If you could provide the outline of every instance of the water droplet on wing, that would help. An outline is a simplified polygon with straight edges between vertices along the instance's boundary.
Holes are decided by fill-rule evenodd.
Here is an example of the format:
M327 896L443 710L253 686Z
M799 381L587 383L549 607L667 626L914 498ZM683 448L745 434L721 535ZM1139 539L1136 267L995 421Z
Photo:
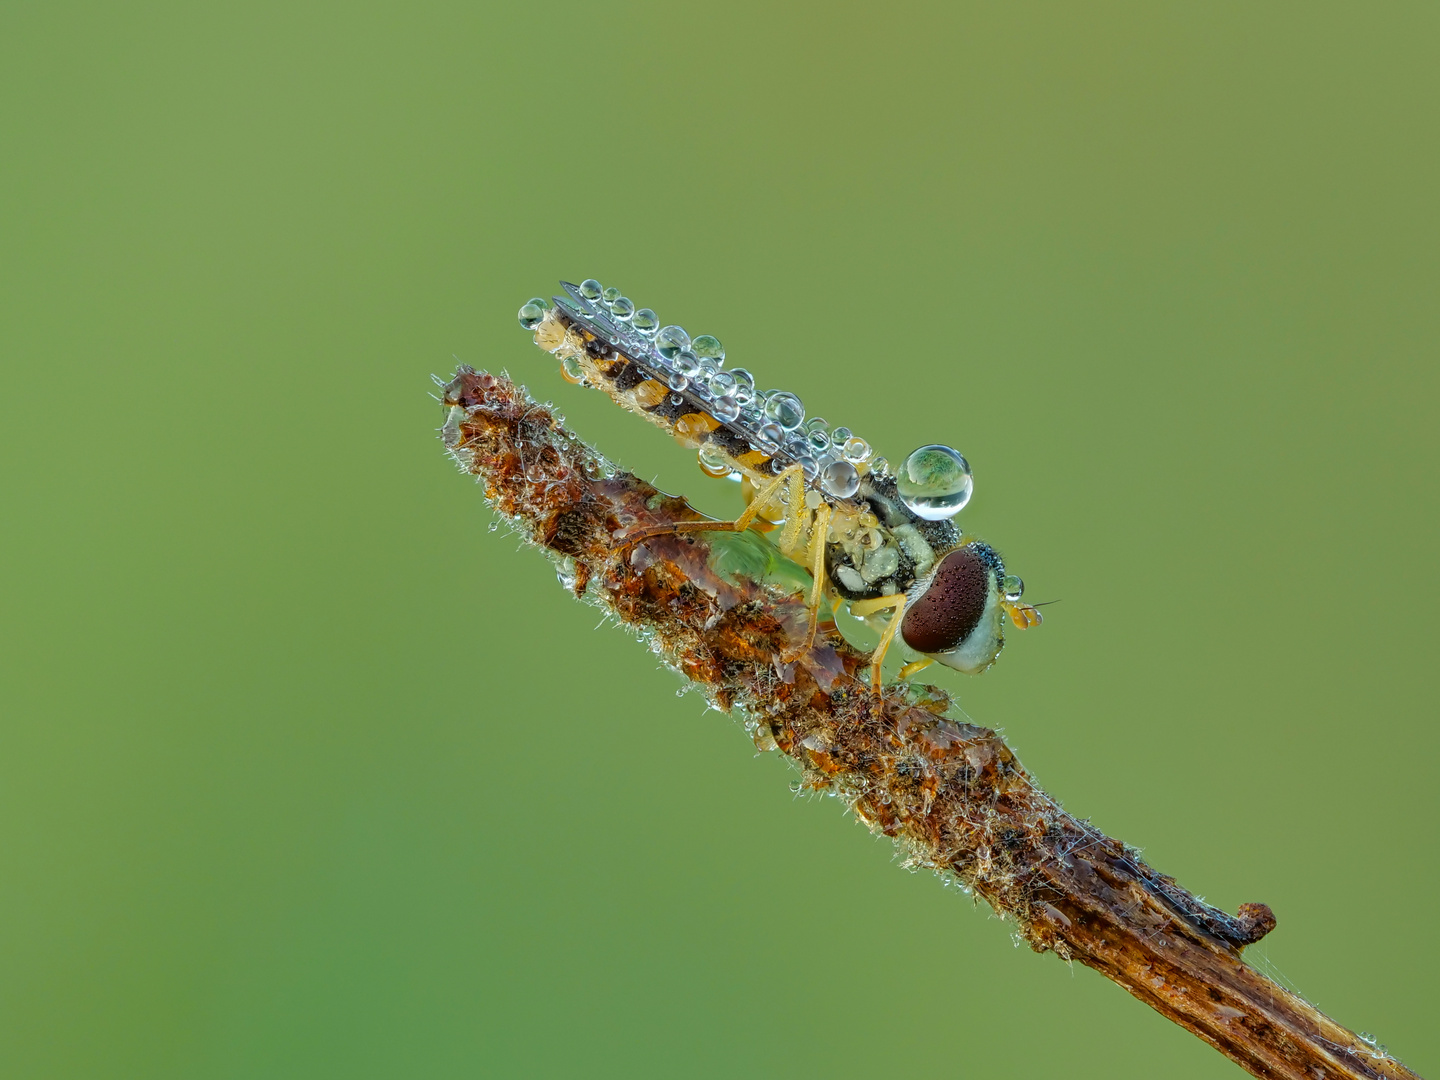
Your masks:
M803 423L805 414L803 404L797 396L791 393L782 391L772 391L767 396L764 409L766 416L787 431L793 431L800 428Z
M718 339L712 335L705 334L696 337L693 341L691 347L696 356L705 359L715 360L718 366L724 360L725 352Z
M655 342L656 348L662 357L668 360L674 360L685 350L690 346L690 339L687 333L681 327L672 325L661 329L656 336Z

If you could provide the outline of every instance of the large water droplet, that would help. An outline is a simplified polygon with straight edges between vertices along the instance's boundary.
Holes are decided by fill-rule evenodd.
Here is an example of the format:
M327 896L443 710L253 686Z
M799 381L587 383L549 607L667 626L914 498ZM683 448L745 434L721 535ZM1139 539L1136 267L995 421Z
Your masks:
M632 301L625 297L621 296L609 303L609 309L615 318L622 321L629 320L634 313L635 309Z
M725 352L719 340L712 335L705 334L696 337L692 343L692 351L699 357L703 359L713 359L718 365L724 360Z
M608 287L603 290L601 295L604 302L609 304L620 298L622 294L618 288L614 287Z
M530 300L519 309L518 316L520 325L527 330L533 330L544 318L548 305L544 299L536 297Z
M772 448L777 447L784 438L784 430L778 423L768 422L758 428L757 435L761 442Z
M820 483L823 490L829 495L839 498L849 498L855 494L859 486L859 474L853 465L845 461L833 461L826 465L820 473Z
M668 360L675 360L678 355L690 346L690 339L682 327L671 325L661 329L656 336L655 343L660 355Z
M633 327L640 333L648 336L655 333L659 326L657 314L651 309L647 308L642 308L634 312L631 322Z
M701 371L701 366L699 361L693 353L688 351L683 351L673 358L676 371L688 378L694 379Z
M970 499L973 489L973 481L970 468L964 457L952 448L937 443L914 450L900 465L896 478L899 495L907 508L925 520L942 520L954 516Z
M768 394L765 404L765 413L768 418L778 424L787 431L794 431L802 426L805 415L803 403L797 396L791 393L782 391L773 391Z
M586 279L578 286L577 290L584 299L593 303L600 300L603 294L604 290L601 284L596 279Z

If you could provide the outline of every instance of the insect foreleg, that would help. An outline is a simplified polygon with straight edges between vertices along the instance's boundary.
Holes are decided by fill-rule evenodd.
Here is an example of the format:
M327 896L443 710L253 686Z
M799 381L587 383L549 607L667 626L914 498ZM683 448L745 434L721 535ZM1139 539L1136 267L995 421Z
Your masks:
M786 469L776 480L783 479L788 481L788 501L786 513L785 526L777 543L779 550L787 556L794 557L800 542L800 538L811 515L805 501L804 477L800 465L795 465Z
M808 608L808 629L804 645L785 660L790 661L809 650L813 645L818 625L820 605L826 593L827 579L825 565L826 542L831 514L831 506L823 503L816 511L811 530L809 559L813 582Z
M872 654L872 688L877 695L882 695L882 669L884 657L900 625L907 599L904 592L896 594L851 602L850 609L853 614L861 618L888 608L893 609L893 613L881 636L880 640Z

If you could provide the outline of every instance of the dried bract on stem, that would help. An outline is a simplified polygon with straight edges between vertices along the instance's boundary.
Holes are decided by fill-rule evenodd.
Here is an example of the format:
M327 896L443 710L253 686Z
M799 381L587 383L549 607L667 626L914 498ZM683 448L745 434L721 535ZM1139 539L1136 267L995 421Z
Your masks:
M558 562L576 594L644 634L663 659L704 690L715 706L742 716L758 747L782 751L798 764L807 786L836 793L873 830L893 838L910 863L953 876L1011 921L1031 947L1088 965L1220 1050L1255 1076L1279 1078L1414 1077L1408 1069L1246 964L1240 951L1273 928L1276 920L1264 904L1247 904L1234 916L1207 905L1143 862L1135 851L1068 814L1031 779L995 732L946 717L949 697L937 688L895 686L877 698L863 675L870 659L824 623L807 650L806 576L755 533L652 535L633 545L621 543L624 534L700 518L687 503L612 467L507 378L462 367L445 389L444 443L460 466L480 480L493 507Z

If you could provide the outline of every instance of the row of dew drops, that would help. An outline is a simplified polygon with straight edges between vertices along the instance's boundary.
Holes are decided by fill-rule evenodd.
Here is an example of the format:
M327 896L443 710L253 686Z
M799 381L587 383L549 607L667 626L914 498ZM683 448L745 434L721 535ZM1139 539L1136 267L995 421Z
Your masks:
M891 475L886 458L874 455L870 444L844 427L831 428L822 417L806 418L805 407L798 395L782 390L756 391L754 377L744 368L724 368L725 351L717 337L707 334L692 338L678 325L661 326L654 310L636 306L615 287L604 288L596 279L587 279L573 289L594 312L609 318L632 356L657 368L674 395L689 392L718 420L745 434L758 448L773 455L783 455L802 467L807 482L836 498L851 498L859 489L861 467L873 475ZM953 515L968 501L972 488L970 469L962 455L948 447L933 445L918 449L903 462L897 479L903 501L922 516L932 520ZM519 308L520 326L533 331L543 320L551 304L537 296ZM706 444L700 448L700 464L708 474L720 477L731 470L719 448ZM635 355L647 349L649 356Z

